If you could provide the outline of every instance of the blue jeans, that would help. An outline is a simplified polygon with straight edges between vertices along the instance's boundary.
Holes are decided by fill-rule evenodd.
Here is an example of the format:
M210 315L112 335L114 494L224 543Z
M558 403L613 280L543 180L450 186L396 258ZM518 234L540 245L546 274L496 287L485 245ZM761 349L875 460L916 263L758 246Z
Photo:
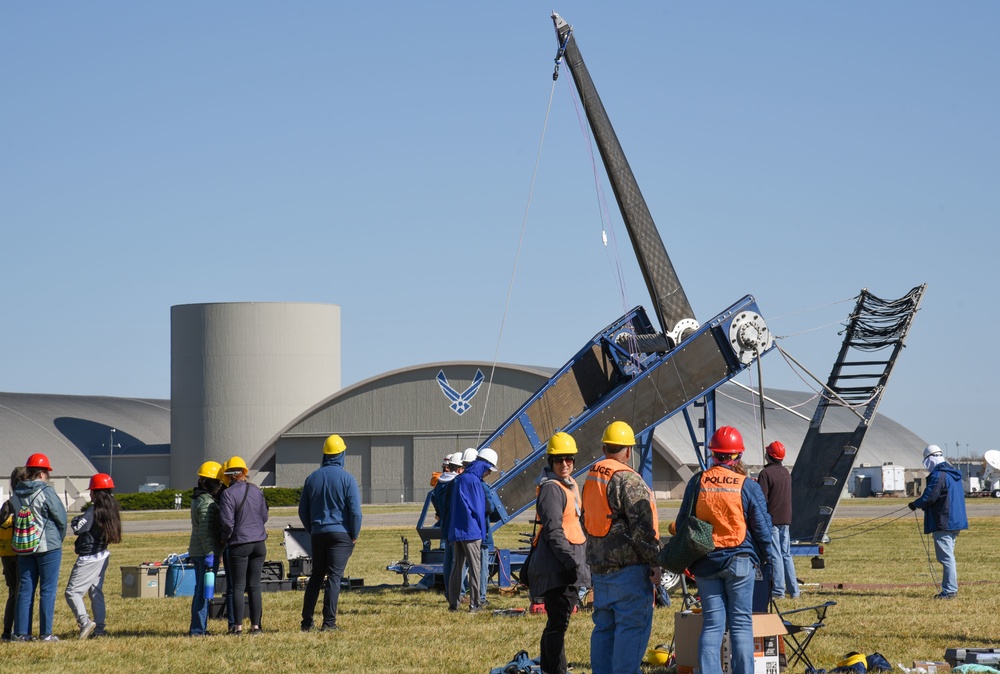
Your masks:
M787 592L792 598L796 598L800 595L792 556L790 550L789 525L772 525L772 543L769 554L772 571L772 596L777 597L784 597L787 587Z
M52 634L52 625L62 554L62 548L39 554L23 555L18 557L19 587L17 597L17 606L15 620L15 634L19 636L30 636L32 631L31 612L36 588L39 588L39 612L40 630L39 635L43 637Z
M943 565L943 577L941 587L942 594L958 594L957 568L954 553L955 543L960 531L937 531L932 534L935 546L936 560Z
M209 600L205 598L205 573L209 570L206 564L206 557L189 557L189 562L194 565L195 582L194 593L192 597L191 616L189 635L194 636L201 636L207 634L207 630L209 606Z
M640 664L645 654L651 631L653 612L653 587L649 577L650 567L644 564L628 566L609 574L593 574L594 607L592 617L594 628L591 637L591 666L594 674L639 674Z
M721 647L724 633L728 626L732 655L732 674L754 674L754 654L752 612L752 605L755 570L750 555L740 554L733 557L723 570L708 576L695 576L702 604L703 624L699 645L699 666L702 672L722 672Z

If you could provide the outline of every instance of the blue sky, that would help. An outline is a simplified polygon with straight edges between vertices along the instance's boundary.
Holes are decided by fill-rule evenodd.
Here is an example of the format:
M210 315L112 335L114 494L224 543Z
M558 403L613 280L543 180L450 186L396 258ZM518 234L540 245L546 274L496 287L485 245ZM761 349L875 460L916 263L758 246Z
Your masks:
M649 302L609 188L603 187L613 217L605 225L566 67L553 92L553 7L575 26L575 36L699 320L707 320L750 293L784 348L824 380L840 346L839 327L860 288L894 299L924 281L930 287L880 409L927 440L976 453L1000 447L993 432L998 318L992 291L1000 214L1000 3L982 0L957 3L848 1L835 3L579 2L563 7L516 1L503 3L175 2L4 3L0 9L0 201L6 328L0 332L0 390L169 398L169 309L174 304L233 301L327 302L342 307L343 385L424 362L467 359L558 366L627 307ZM776 353L764 359L764 385L805 390L805 386ZM617 252L601 245L602 226L621 244Z

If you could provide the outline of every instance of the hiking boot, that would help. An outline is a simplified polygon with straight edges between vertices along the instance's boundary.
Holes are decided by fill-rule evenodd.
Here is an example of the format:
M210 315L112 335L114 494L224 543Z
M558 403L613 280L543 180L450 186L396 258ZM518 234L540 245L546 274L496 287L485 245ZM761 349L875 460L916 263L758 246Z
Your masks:
M88 619L80 625L78 640L85 640L93 633L96 628L96 623Z
M40 637L40 641L47 642L57 642L60 640L59 637L53 634L48 634Z

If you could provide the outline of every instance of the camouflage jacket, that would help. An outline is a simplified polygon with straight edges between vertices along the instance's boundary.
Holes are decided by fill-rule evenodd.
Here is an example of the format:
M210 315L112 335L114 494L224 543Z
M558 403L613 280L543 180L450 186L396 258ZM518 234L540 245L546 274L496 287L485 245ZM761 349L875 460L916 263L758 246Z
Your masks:
M612 476L607 486L608 504L613 517L610 530L605 537L587 536L586 559L593 573L610 573L629 565L644 564L655 566L660 544L650 502L651 494L648 487L638 474L630 471L619 471Z

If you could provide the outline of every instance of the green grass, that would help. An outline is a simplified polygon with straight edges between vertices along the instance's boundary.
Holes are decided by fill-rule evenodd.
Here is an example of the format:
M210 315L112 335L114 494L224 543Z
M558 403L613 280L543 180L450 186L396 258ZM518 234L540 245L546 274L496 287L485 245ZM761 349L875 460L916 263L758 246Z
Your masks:
M433 672L437 674L483 672L506 662L521 648L536 656L545 616L502 617L485 614L449 613L441 594L401 588L401 577L384 567L402 556L401 535L410 538L413 557L418 557L418 540L413 529L366 528L347 569L350 576L364 578L366 589L341 593L340 631L333 634L299 632L302 592L264 593L264 636L236 638L222 635L201 639L184 638L189 619L190 598L122 599L120 567L156 560L186 549L188 534L129 534L121 545L114 546L106 584L110 638L82 643L75 640L76 625L62 595L74 559L71 540L67 538L54 629L65 640L56 644L1 644L3 671L112 673L241 672ZM791 608L833 600L839 603L829 612L828 625L814 640L809 652L817 666L829 669L849 651L880 652L892 663L910 664L913 659L941 660L947 647L998 647L996 621L1000 611L996 549L1000 534L1000 518L974 518L971 531L961 534L957 546L961 593L957 601L931 601L940 572L929 538L919 533L915 517L909 515L871 532L834 541L825 551L825 569L812 569L808 558L796 558L798 573L807 585L799 600L784 602ZM577 674L589 672L590 616L585 612L572 617L567 640L567 654ZM655 611L651 645L671 641L676 600L673 607ZM526 608L525 594L502 595L491 589L491 608ZM268 543L268 559L285 560L281 531L272 531ZM523 526L512 525L499 532L498 545L515 546ZM836 519L830 535L857 521ZM211 620L210 630L224 633L225 621ZM840 534L863 531L872 523Z

